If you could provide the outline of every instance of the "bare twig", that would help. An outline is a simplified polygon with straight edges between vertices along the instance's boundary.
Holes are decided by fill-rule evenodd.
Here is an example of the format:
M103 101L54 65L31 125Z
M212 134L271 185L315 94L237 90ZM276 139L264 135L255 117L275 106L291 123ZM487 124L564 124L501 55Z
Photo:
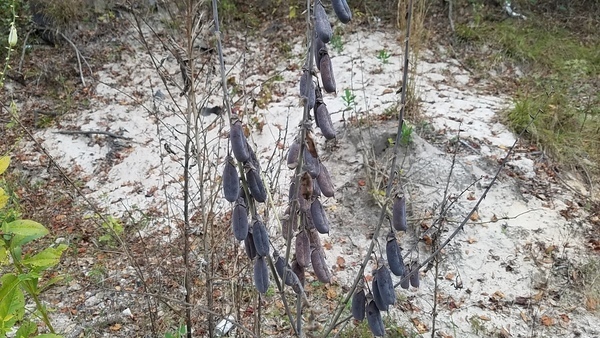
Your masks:
M92 131L94 130L86 131L81 131L83 130L78 131L74 130L76 131L58 131L54 132L55 134L76 135L84 135L88 136L93 135L104 135L112 138L128 140L132 140L133 138L115 134L115 133L104 131Z

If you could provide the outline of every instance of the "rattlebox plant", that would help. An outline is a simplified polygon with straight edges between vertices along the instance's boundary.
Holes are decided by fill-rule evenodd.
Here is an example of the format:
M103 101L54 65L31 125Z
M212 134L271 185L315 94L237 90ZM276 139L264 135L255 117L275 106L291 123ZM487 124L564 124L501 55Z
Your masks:
M49 231L40 223L30 220L19 219L18 213L8 209L9 196L0 186L0 262L2 273L0 280L0 336L5 337L9 333L13 333L15 337L62 337L56 334L48 316L48 310L39 297L44 290L59 281L61 277L46 278L46 271L56 266L59 262L62 254L68 247L64 244L50 246L40 249L34 248L33 242L47 235ZM10 164L9 156L0 157L0 175L4 173ZM38 335L38 319L42 321L50 333ZM30 301L35 304L35 311L26 311L26 304Z

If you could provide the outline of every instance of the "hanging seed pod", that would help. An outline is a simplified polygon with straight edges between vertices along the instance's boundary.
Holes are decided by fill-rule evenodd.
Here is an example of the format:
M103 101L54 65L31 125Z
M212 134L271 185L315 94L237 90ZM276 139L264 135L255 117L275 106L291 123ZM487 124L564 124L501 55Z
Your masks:
M358 321L363 321L365 317L366 309L366 295L364 289L361 289L354 293L352 297L351 310L353 318Z
M235 238L239 241L245 240L248 234L248 227L249 229L247 210L243 198L239 198L234 207L232 213L232 230Z
M311 254L311 260L313 269L318 280L323 283L331 283L331 274L326 264L324 253L322 249L313 247Z
M300 183L300 193L301 197L308 201L312 200L313 192L313 186L312 179L309 173L305 172L304 172L301 178Z
M248 161L257 172L261 172L260 162L259 161L255 153L248 143L247 146L248 152L250 156Z
M295 244L295 248L296 260L299 265L303 267L307 267L310 265L311 257L310 243L308 235L306 231L302 230L296 235Z
M306 133L306 139L305 137L306 143L306 148L311 155L315 158L318 159L319 157L316 144L310 133Z
M385 332L385 327L381 315L380 311L375 303L372 299L367 305L366 309L366 313L367 321L369 328L374 335L378 337L384 336Z
M309 231L315 228L314 224L313 223L312 218L310 214L310 212L303 212L301 218L302 216L302 226L303 226L305 230Z
M252 228L249 228L250 231L248 233L244 241L245 250L247 255L250 260L254 259L257 255L256 250L254 243L253 235L251 231Z
M312 156L309 152L306 151L302 154L304 154L304 158L303 169L309 173L312 178L316 178L319 174L320 168L318 159Z
M291 271L291 266L287 265L282 257L280 256L279 255L277 251L275 251L273 255L273 258L275 262L275 268L277 273L282 280L284 277L284 272L288 269L290 270L286 273L285 280L285 284L289 286L293 286L294 282L294 278L295 276L292 270Z
M381 295L377 279L377 275L374 275L373 278L371 288L372 288L373 300L374 300L376 304L378 309L382 311L388 311L389 307L389 303L385 302Z
M320 51L322 50L327 51L326 45L315 33L315 37L313 40L313 44L315 60L315 63L318 69L320 69Z
M322 234L328 234L330 229L329 223L322 205L318 199L314 199L311 205L311 214L312 222L317 231Z
M320 40L325 43L329 42L333 34L333 30L330 23L326 12L322 4L318 0L314 6L315 28L316 33Z
M392 224L395 230L400 231L406 231L407 229L406 201L404 196L400 196L396 195L393 206L392 215Z
M335 138L336 136L335 130L333 126L333 121L332 123L331 117L325 104L321 104L316 107L315 113L315 120L325 139L330 140Z
M254 264L254 283L256 288L259 293L264 294L266 293L269 287L269 275L267 263L264 257L257 257Z
M386 305L391 305L395 304L396 298L394 287L390 272L386 266L382 265L376 272L377 278L377 284L381 298Z
M292 170L296 168L299 162L299 157L301 148L301 144L296 140L295 141L291 143L288 152L287 158L287 162L288 168Z
M352 14L346 0L332 0L332 5L335 13L338 18L341 22L345 24L349 22L352 18Z
M336 84L332 65L330 57L327 51L321 50L320 68L321 78L324 90L328 93L336 93Z
M223 193L226 200L230 202L235 202L238 198L240 194L240 185L239 176L235 165L231 156L227 156L225 159L225 164L222 177Z
M321 197L322 194L318 181L317 182L318 177L317 175L317 179L314 179L313 182L313 196L314 198L318 198ZM320 171L320 168L319 169Z
M266 201L267 197L266 189L258 171L252 167L248 167L246 171L246 180L248 185L248 189L249 189L252 196L256 201L262 203Z
M391 272L396 276L400 276L404 275L405 271L404 267L405 267L401 253L401 250L397 242L395 235L391 231L387 237L386 252L387 260L390 267Z
M297 261L294 258L291 265L292 271L296 276L301 286L304 287L305 283L305 270L303 266L299 265ZM295 292L300 295L300 287L296 286L294 287L293 287Z
M231 120L230 138L231 148L235 157L237 161L242 162L247 162L250 156L248 149L247 141L243 132L242 124L237 115L232 115Z
M410 285L416 288L418 288L420 284L420 274L418 268L418 264L415 263L411 269L410 276L409 281L410 279Z
M310 246L318 249L322 249L319 233L315 228L309 230L308 231Z
M333 197L334 195L335 189L332 182L330 175L326 167L321 162L319 163L320 167L319 176L317 176L317 181L321 191L324 196L329 197Z
M300 82L300 96L308 101L308 106L310 110L314 107L316 98L314 91L315 90L311 72L307 69L305 69L301 77Z
M401 278L401 282L400 284L402 289L409 289L410 285L410 279L408 276L410 270L408 266L405 266L404 273Z
M256 219L253 224L252 229L253 238L255 247L256 248L256 252L258 256L265 257L269 255L270 249L268 233L264 224L260 220Z

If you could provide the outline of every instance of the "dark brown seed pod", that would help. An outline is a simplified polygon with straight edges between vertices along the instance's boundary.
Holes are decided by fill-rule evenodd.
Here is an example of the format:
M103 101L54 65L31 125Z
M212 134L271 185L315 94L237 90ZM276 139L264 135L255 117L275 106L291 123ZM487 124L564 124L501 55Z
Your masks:
M384 336L385 332L385 327L381 315L380 311L377 306L373 300L370 300L366 307L366 313L367 321L369 328L374 335L375 336Z
M236 114L231 117L231 121L230 138L231 148L235 157L237 161L242 162L246 162L250 158L250 154L248 151L248 146L247 141L243 132L242 124Z
M309 267L311 259L311 254L310 243L308 235L306 231L302 230L296 235L295 244L295 248L296 260L299 265L303 267Z
M410 281L410 285L416 288L418 288L420 284L420 274L418 268L418 264L414 264L411 269L409 281Z
M316 144L310 133L306 133L306 139L305 137L306 143L306 148L308 151L312 156L313 157L318 159L319 157Z
M358 321L363 321L365 317L366 309L366 297L364 289L360 289L360 290L354 293L352 297L351 311L354 319Z
M388 303L384 301L380 293L380 290L378 284L377 278L376 274L373 278L371 286L371 290L373 295L373 300L374 300L376 304L378 309L382 311L388 311L389 307Z
M270 251L270 246L268 234L265 225L259 220L255 220L252 227L252 233L257 255L263 257L268 256Z
M318 280L323 283L331 283L331 273L328 268L325 261L324 252L319 248L314 248L313 246L311 254L311 260L313 269Z
M313 41L314 44L313 49L314 47L315 63L318 69L320 68L320 51L322 50L327 51L326 45L315 33L315 37Z
M283 238L287 240L289 235L290 239L295 233L298 227L298 219L297 214L293 215L290 215L290 207L288 207L285 212L283 216L281 217L282 233Z
M288 152L287 158L287 162L288 168L292 170L296 168L299 162L299 157L300 153L301 145L296 139L290 146Z
M222 177L223 193L226 200L230 202L235 202L238 198L240 194L240 185L239 176L235 165L231 156L227 156L225 160L225 164Z
M309 237L310 246L315 248L322 249L319 232L314 228L308 231Z
M311 213L312 222L317 231L322 234L328 234L330 229L329 222L326 216L325 210L319 200L320 199L314 199L311 205Z
M247 236L249 227L248 220L247 210L242 198L240 198L233 208L232 215L232 230L235 238L239 241L245 240Z
M395 235L391 231L387 238L386 250L387 260L391 271L394 275L398 276L402 276L405 272L405 267L401 253L401 250L397 242Z
M318 1L314 5L315 29L316 33L318 37L322 42L327 43L329 42L333 34L333 31L326 12L322 4Z
M251 231L249 231L244 241L245 250L247 255L250 260L254 259L257 255L256 250L254 243L253 236Z
M301 178L300 183L300 193L301 197L308 201L312 200L313 192L313 187L312 178L309 173L305 172L304 172Z
M294 278L293 273L290 266L286 264L285 263L284 259L280 256L279 255L277 251L275 251L273 255L273 259L275 260L275 263L274 263L276 271L280 278L283 279L284 277L284 273L288 268L289 270L288 274L287 272L285 278L285 284L291 287L294 283Z
M397 195L394 201L392 213L392 224L395 230L400 231L406 231L407 229L406 201L404 196L399 196Z
M384 303L388 305L392 305L396 302L396 297L393 283L389 269L383 264L376 272L377 278L377 282L380 296Z
M333 126L333 121L332 123L331 117L325 104L321 104L316 107L315 113L315 120L325 139L330 140L335 138L336 136L335 130Z
M299 282L302 287L305 285L305 271L304 267L298 264L298 263L294 258L291 265L292 271L296 276L297 277ZM300 292L300 288L296 286L295 288L294 286L294 290L298 295Z
M257 257L254 264L254 283L257 290L259 292L262 294L266 293L269 287L269 275L267 263L264 257Z
M304 158L303 169L309 173L312 178L316 179L318 176L320 169L319 163L318 159L312 156L309 152L305 151L304 154Z
M332 0L332 5L335 13L338 18L341 22L345 24L349 22L352 18L352 14L346 0Z
M404 274L402 275L400 284L402 289L409 289L410 285L410 281L408 275L410 270L408 266L405 266Z
M335 188L334 187L329 173L326 167L320 161L320 167L319 176L317 176L317 181L319 185L321 191L324 196L329 197L333 197L335 192Z
M320 67L321 78L324 90L328 93L336 93L336 84L332 65L330 57L327 52L322 50L321 52Z
M248 189L249 189L252 196L256 201L262 203L266 201L267 197L266 189L258 171L253 168L249 168L246 172L246 180L248 185Z

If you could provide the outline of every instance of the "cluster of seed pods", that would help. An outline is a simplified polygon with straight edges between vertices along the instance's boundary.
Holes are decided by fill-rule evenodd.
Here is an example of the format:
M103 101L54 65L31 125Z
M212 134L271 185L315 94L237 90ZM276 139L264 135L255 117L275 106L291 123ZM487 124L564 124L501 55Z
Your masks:
M264 203L267 198L266 188L260 174L260 164L254 152L248 143L243 131L242 123L237 115L231 115L229 140L233 158L230 154L226 158L222 177L223 193L226 200L234 204L231 219L231 227L235 238L239 241L244 241L246 252L249 258L254 261L254 283L257 290L261 293L265 293L269 286L269 274L266 259L270 252L270 243L267 230L255 209L252 213L252 224L250 224L249 213L249 207L255 207L256 203ZM239 172L234 159L242 164L244 178L248 188L249 195L248 197L241 185Z
M380 260L377 269L373 271L373 278L371 282L370 291L366 292L362 284L352 296L352 305L351 309L353 318L358 321L363 321L366 316L368 325L372 333L376 336L383 336L385 333L385 327L382 320L381 311L388 311L390 305L394 304L396 300L394 285L391 274L401 278L401 288L408 289L410 285L418 289L419 285L419 271L415 267L414 269L405 264L402 257L402 250L398 244L395 233L395 231L399 231L403 232L407 230L406 203L405 197L397 195L394 199L392 210L392 215L391 228L386 239L386 253L388 269L383 259Z

